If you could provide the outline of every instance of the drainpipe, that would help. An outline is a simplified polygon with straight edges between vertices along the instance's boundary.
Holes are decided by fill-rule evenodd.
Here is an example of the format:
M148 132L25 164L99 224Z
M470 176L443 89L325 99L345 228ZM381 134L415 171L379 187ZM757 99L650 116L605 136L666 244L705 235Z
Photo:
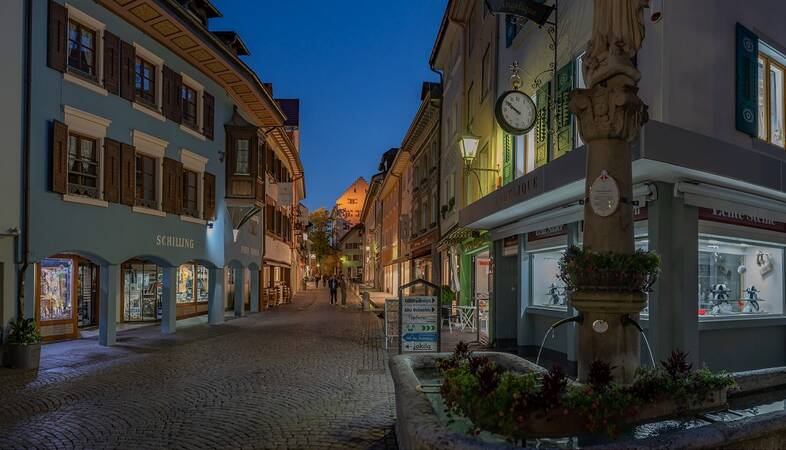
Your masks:
M438 235L441 235L441 180L442 130L444 87L444 83L443 72L435 69L432 64L428 66L430 70L439 76L439 83L441 93L439 103L438 118L437 137L439 152L439 156L437 164L437 205L433 205L437 210L437 225ZM442 285L441 260L437 251L437 243L439 240L432 244L432 280L437 284Z
M23 128L23 167L21 173L23 177L22 228L22 246L20 266L17 285L18 312L17 317L24 317L25 295L25 278L29 263L29 232L30 162L31 91L32 31L32 0L26 0L25 5L26 26L25 35L25 72ZM17 239L17 249L19 236Z

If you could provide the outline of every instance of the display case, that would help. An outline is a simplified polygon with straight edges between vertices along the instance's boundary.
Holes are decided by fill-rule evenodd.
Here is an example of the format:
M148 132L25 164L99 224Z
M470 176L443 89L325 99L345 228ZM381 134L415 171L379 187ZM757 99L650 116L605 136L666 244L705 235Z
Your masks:
M698 314L700 319L707 320L722 318L747 318L783 314L784 289L783 268L784 257L783 248L775 244L735 239L728 239L700 235L698 245Z

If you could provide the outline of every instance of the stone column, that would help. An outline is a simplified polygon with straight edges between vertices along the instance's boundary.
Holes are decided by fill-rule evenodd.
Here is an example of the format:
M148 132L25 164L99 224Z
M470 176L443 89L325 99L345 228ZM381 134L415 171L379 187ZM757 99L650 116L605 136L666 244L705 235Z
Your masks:
M677 349L688 352L688 356L696 368L700 365L697 305L698 293L698 207L686 205L682 199L673 197L673 184L657 183L657 200L648 203L648 228L650 248L661 256L661 272L652 292L649 296L649 322L648 335L656 361L666 359L673 350Z
M250 312L254 313L259 312L260 298L259 293L260 279L260 275L259 270L250 269Z
M210 268L208 274L209 278L208 289L209 293L208 302L208 324L219 324L224 322L225 290L225 272L223 268Z
M99 324L99 344L103 346L111 346L116 344L116 338L117 307L120 300L121 284L121 269L120 265L106 265L100 267L100 273L99 314L98 320Z
M593 30L583 62L582 69L588 88L573 90L569 109L577 116L580 135L587 145L585 198L589 198L584 213L584 249L599 253L630 254L634 252L632 201L632 177L630 143L639 133L642 125L647 119L646 107L637 95L637 83L641 76L633 63L644 37L643 10L647 0L594 0ZM606 361L614 367L615 378L624 383L631 382L640 363L639 333L635 327L623 323L622 318L627 315L636 320L645 303L645 294L637 292L578 291L571 295L571 304L583 315L583 322L578 328L578 344L577 351L579 380L585 381L590 365L596 360ZM619 205L615 208L599 208L597 212L592 205L592 184L605 174L615 181L619 191Z
M176 332L176 302L177 280L177 267L163 267L162 308L161 329L164 334L172 334Z
M245 289L244 282L244 277L245 271L243 267L234 270L235 277L234 304L234 313L236 317L242 317L244 314L244 293Z

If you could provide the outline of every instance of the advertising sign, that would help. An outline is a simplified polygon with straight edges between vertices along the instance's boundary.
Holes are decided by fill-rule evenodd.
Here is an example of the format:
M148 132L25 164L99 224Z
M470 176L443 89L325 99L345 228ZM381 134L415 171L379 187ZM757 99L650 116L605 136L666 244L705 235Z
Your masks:
M406 352L438 352L439 330L439 305L437 296L401 296L401 351Z
M293 202L293 184L290 182L277 182L277 202L282 205L291 206Z

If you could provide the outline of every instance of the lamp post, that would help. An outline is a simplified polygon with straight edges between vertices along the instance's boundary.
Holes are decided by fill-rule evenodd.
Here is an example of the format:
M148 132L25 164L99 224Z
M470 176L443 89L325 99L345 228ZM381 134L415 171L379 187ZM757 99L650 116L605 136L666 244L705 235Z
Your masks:
M479 137L469 133L466 133L460 138L459 143L461 153L464 164L465 171L474 174L478 183L479 193L482 198L483 194L483 189L481 180L477 172L492 172L496 174L498 173L498 169L483 168L477 167L473 167L472 164L477 155L480 139Z

